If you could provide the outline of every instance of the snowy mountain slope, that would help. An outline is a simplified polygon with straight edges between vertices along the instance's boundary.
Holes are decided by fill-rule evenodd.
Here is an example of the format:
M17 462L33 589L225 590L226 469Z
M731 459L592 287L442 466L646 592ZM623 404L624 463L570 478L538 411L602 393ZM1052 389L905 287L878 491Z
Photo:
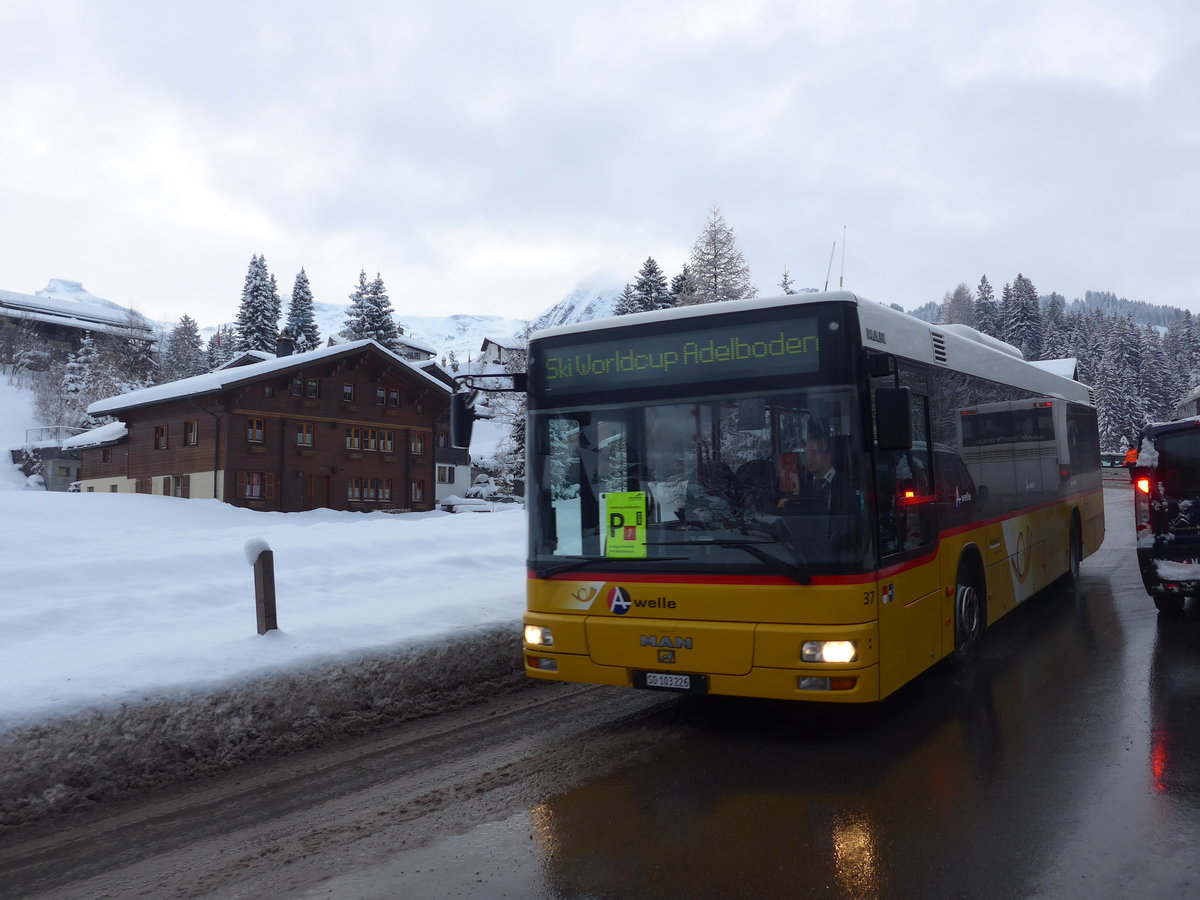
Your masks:
M590 279L581 283L566 297L531 321L529 325L530 332L565 324L604 318L611 316L624 287L602 279Z

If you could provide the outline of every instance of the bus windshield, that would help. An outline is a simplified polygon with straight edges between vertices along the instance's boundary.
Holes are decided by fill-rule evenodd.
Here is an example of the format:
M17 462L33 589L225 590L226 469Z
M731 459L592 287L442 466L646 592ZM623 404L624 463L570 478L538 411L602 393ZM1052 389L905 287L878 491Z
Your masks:
M570 569L780 575L804 582L811 574L862 571L869 554L860 417L853 385L826 386L635 403L598 404L530 413L530 424L537 451L530 456L530 484L536 487L531 516L530 564L542 577Z

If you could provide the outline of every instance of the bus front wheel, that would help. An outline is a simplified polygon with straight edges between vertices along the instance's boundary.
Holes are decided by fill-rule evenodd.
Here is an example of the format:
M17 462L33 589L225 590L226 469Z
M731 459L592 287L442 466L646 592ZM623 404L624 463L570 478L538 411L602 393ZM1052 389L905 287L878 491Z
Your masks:
M965 564L960 564L957 579L954 612L954 635L955 645L950 657L951 667L960 672L969 665L977 654L982 635L985 619L984 600L976 578Z

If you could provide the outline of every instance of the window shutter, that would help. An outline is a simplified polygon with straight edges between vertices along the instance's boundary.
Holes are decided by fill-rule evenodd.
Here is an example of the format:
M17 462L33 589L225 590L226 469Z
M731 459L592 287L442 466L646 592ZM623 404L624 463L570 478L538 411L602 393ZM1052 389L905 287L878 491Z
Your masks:
M240 498L246 498L246 473L243 471L237 471L237 496Z
M184 475L182 478L182 492L181 496L184 498L190 498L190 475Z

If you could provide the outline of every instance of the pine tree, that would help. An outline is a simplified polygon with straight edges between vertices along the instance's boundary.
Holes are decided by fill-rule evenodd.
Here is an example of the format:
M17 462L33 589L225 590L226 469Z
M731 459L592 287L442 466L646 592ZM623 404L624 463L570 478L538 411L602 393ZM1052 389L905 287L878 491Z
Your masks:
M1036 289L1030 279L1019 273L1014 281L1012 290L1016 320L1014 327L1015 341L1008 341L1022 350L1027 360L1038 360L1042 358L1042 318L1040 300Z
M633 285L627 282L622 292L615 302L613 311L615 315L620 316L628 315L641 311L639 299L635 294Z
M787 267L785 265L779 285L784 295L794 295L796 292L794 288L794 283L791 278Z
M1141 360L1141 338L1131 316L1116 316L1108 318L1107 325L1108 338L1100 366L1096 389L1101 449L1106 452L1119 452L1133 445L1146 419L1146 404L1138 389Z
M320 333L316 325L314 303L308 278L303 267L296 277L290 300L286 328L293 337L296 353L302 353L318 348L321 343Z
M232 358L235 352L236 337L232 325L219 325L207 343L205 365L207 371L214 371Z
M1174 406L1183 395L1177 389L1172 368L1168 363L1158 328L1152 325L1144 325L1141 330L1143 343L1141 357L1142 362L1139 380L1142 395L1145 401L1145 413L1147 422L1169 421L1173 416Z
M1061 359L1071 355L1068 331L1068 324L1064 315L1065 305L1064 299L1059 294L1051 292L1042 320L1042 354L1044 359Z
M695 292L690 268L686 263L682 268L680 273L672 279L669 290L674 306L690 305L690 299Z
M280 300L273 275L269 274L264 255L252 256L246 277L241 303L235 325L236 341L234 349L240 352L253 350L275 353L275 341L279 330Z
M757 290L751 281L749 268L736 244L734 232L727 224L717 206L710 209L706 223L692 249L690 257L691 277L694 290L688 299L691 304L718 302L755 297Z
M205 372L206 359L197 324L190 316L184 314L171 332L166 342L166 348L163 354L160 372L161 380L165 382L178 380Z
M995 337L1002 337L1002 327L1000 315L994 296L993 289L986 276L982 275L976 294L976 299L974 310L975 328L985 334Z
M346 327L341 334L351 340L373 339L389 350L396 351L399 345L399 331L395 322L393 309L382 279L378 272L375 279L368 284L363 270L360 274L359 285L351 296L352 304L346 320Z
M656 262L652 257L648 257L642 266L633 285L633 291L640 309L644 311L649 311L668 308L674 306L665 276Z

